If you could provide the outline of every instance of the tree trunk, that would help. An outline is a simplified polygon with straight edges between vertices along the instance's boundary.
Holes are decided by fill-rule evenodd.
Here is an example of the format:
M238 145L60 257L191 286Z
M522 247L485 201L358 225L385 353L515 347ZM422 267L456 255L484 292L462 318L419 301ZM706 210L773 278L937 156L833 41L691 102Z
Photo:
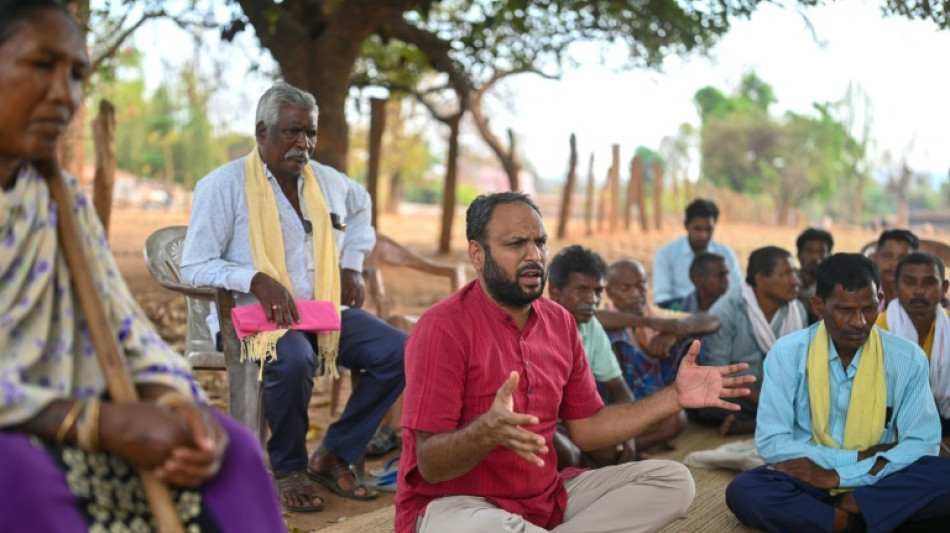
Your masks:
M594 155L592 152L589 159L588 176L585 199L585 227L587 236L591 236L593 232L593 219L595 187L594 178Z
M381 155L382 138L385 127L386 99L371 98L371 117L369 135L369 153L367 183L367 187L371 200L371 218L373 227L379 230L378 208L379 198L379 171Z
M570 134L570 156L566 181L563 193L557 234L559 240L565 238L567 223L571 214L572 197L576 179L576 167L578 158L575 134Z
M402 198L402 187L401 172L397 170L397 171L393 173L390 179L390 190L386 205L386 213L390 215L397 215L399 206Z
M856 173L855 176L856 185L854 193L854 198L853 221L854 226L860 228L862 223L863 213L863 192L865 179L862 173Z
M663 184L663 170L662 165L657 159L652 163L653 177L654 222L654 226L657 231L662 230L662 206Z
M516 159L516 140L515 135L512 129L508 128L507 133L509 140L509 148L507 156L503 160L503 166L508 178L510 189L513 191L521 191L519 175L520 167Z
M909 221L909 208L908 204L909 198L909 191L913 173L907 164L906 159L901 163L901 168L897 186L897 214L896 227L901 228L907 228Z
M619 152L620 148L617 143L612 146L612 161L608 176L608 183L606 189L607 193L606 203L609 207L610 219L610 232L615 233L619 227L620 219L618 205L620 198L619 169Z
M646 210L645 188L644 169L645 167L643 158L639 156L635 156L632 165L632 187L635 192L635 196L639 214L640 225L643 232L649 232L648 216Z
M674 169L671 168L671 172L670 174L672 190L673 202L673 206L674 212L678 213L682 212L682 208L681 193L679 184L679 180L677 174Z
M459 152L459 126L462 113L450 117L448 122L450 130L445 183L443 197L443 207L441 231L438 251L441 255L450 253L451 237L455 211L456 199L457 163Z
M345 114L345 104L349 91L351 75L363 43L388 16L401 13L414 4L407 0L394 0L387 2L319 2L289 2L275 3L256 0L239 0L242 10L254 28L262 47L267 49L281 68L282 75L288 83L312 93L320 109L318 120L318 136L314 159L345 173L348 144L348 127Z
M624 205L624 210L625 228L628 232L631 231L633 206L636 198L636 184L637 182L635 177L637 164L638 159L636 157L631 160L630 169L630 176L628 180Z
M115 107L107 100L101 100L99 106L99 112L93 124L93 139L96 165L93 184L93 204L107 236L109 231L115 174Z
M58 154L61 166L65 170L79 179L83 183L85 162L84 135L86 116L86 105L81 101L74 115L67 127L59 144Z

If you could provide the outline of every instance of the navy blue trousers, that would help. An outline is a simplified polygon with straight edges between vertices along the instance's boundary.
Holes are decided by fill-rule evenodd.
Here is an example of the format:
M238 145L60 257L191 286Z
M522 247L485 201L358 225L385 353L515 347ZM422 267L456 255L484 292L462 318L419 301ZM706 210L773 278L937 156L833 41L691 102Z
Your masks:
M828 492L808 485L789 475L761 466L738 475L726 489L726 504L740 521L750 526L774 532L802 533L831 531L834 517L833 498ZM901 471L892 474L871 485L854 490L854 496L861 511L869 533L883 533L893 531L906 523L950 519L950 459L926 455Z
M342 313L341 331L338 364L355 372L363 372L339 419L329 427L323 441L324 447L350 464L357 462L385 414L405 387L403 360L406 334L365 311L358 309L345 309ZM315 335L291 330L277 342L277 360L266 363L264 370L263 399L265 415L272 434L266 447L273 472L288 472L305 469L308 458L305 440L309 425L308 408L319 360L315 347Z

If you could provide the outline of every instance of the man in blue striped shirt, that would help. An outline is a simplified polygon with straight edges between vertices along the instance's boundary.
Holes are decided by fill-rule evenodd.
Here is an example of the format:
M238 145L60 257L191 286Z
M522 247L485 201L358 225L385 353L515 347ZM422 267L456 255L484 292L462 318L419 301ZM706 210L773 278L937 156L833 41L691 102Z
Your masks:
M950 531L950 459L936 457L940 435L939 420L929 388L927 359L917 345L873 327L878 314L879 278L870 260L858 254L837 254L822 262L816 270L817 288L811 304L822 320L813 326L779 339L767 355L757 418L756 445L767 465L739 474L726 490L726 502L742 523L773 531L860 531L883 532L912 527L920 531Z

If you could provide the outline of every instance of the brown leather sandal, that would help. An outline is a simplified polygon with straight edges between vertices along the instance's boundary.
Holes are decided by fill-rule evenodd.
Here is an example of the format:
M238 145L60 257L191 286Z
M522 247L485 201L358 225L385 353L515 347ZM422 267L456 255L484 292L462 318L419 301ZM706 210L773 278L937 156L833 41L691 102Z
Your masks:
M325 505L323 498L318 495L315 486L307 477L304 471L295 471L279 475L275 473L275 479L280 500L282 506L289 511L302 512L313 512L323 510ZM292 505L284 502L286 496L291 494L302 494L311 501L315 498L319 499L319 504L299 505Z
M319 471L308 469L307 473L310 478L324 486L339 496L350 499L360 501L368 501L373 500L378 497L378 492L365 485L351 467L342 462L338 462L330 467L329 470ZM353 484L349 491L345 490L339 485L338 480L345 476L351 476L353 479ZM358 488L363 488L367 494L360 495L355 492Z

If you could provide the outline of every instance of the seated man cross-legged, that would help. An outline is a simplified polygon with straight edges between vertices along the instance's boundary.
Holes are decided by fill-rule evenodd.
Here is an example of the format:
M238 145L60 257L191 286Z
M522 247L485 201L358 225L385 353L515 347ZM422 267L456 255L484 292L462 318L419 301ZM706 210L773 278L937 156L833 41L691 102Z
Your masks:
M896 298L889 303L886 310L878 317L877 326L920 345L930 362L930 384L941 420L941 455L950 456L950 311L941 307L941 301L950 284L946 278L945 265L940 257L924 252L912 252L900 260L896 268Z
M591 370L598 387L605 392L605 401L609 403L633 402L634 397L623 378L619 364L613 353L607 333L594 315L602 296L607 269L606 263L599 255L589 249L574 244L562 250L551 259L549 270L550 286L549 290L550 298L566 309L574 317ZM554 437L554 447L557 452L559 470L569 466L582 467L598 467L629 462L636 459L636 443L632 440L625 443L584 453L569 439L563 426L559 425Z
M749 373L757 377L758 383L762 383L764 358L778 338L805 327L807 323L806 310L797 298L799 284L790 253L782 248L767 246L753 251L749 257L746 279L738 291L731 291L717 301L709 312L722 320L722 328L707 339L702 353L702 362L717 365L744 362L749 364ZM716 409L702 409L688 412L690 419L703 425L718 426L722 435L749 433L754 432L759 392L758 385L753 385L751 395L738 401L742 409L737 413Z
M873 326L878 315L878 273L871 261L862 255L837 253L819 264L816 270L816 295L812 297L812 307L822 320L810 327L778 339L765 360L765 377L759 402L756 446L766 465L739 474L726 489L726 503L742 523L775 532L871 532L910 531L933 532L950 530L950 458L936 457L941 426L928 383L928 362L918 345Z
M682 408L704 406L735 407L724 399L748 394L752 376L726 377L746 366L706 367L696 365L698 342L683 359L675 384L641 401L605 406L599 396L573 319L566 309L542 296L547 276L547 237L538 207L524 194L508 192L477 197L466 211L468 254L478 278L427 311L416 325L406 345L406 384L403 417L404 449L400 459L396 512L396 533L570 532L596 533L630 531L656 531L683 514L693 499L696 487L684 465L668 461L639 461L580 473L574 468L558 473L552 441L558 419L562 420L572 441L584 452L621 443Z
M697 337L715 332L722 325L719 319L705 312L690 314L657 308L649 304L647 297L647 277L642 263L631 259L622 259L612 263L608 271L606 291L615 309L598 313L604 324L615 355L621 367L624 379L636 399L646 398L674 382L681 359ZM685 429L685 414L679 410L636 437L638 453L644 452L657 445L673 446L671 441Z

